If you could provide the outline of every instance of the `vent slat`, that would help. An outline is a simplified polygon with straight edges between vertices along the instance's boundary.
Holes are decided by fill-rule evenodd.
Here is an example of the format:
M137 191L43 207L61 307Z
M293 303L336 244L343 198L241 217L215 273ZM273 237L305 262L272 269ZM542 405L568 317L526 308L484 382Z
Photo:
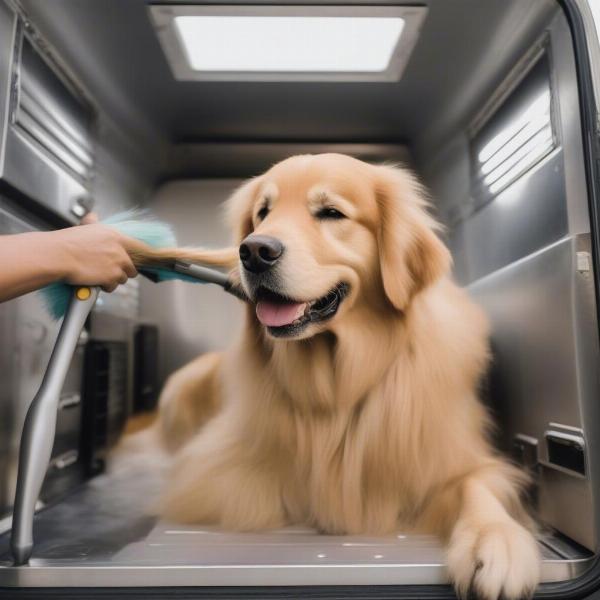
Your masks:
M89 174L89 168L78 160L67 150L41 125L20 106L17 115L16 125L37 142L56 159L57 159L82 178L86 179Z
M13 124L16 130L44 152L45 156L51 160L60 168L80 181L84 185L91 180L94 166L94 155L92 127L94 116L93 111L72 86L37 51L26 37L23 41L21 62L18 80L18 89L17 102L13 112Z
M22 89L19 107L24 110L41 125L60 143L69 151L75 155L81 162L91 168L93 165L93 157L90 149L87 143L81 141L81 137L73 135L74 131L66 122L57 115L50 112L31 95L26 89Z

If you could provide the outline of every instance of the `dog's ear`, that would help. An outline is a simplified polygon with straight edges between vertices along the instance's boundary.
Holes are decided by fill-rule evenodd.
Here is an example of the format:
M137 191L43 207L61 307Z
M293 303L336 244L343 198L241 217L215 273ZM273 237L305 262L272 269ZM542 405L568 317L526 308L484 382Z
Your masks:
M257 177L244 182L230 197L226 203L226 218L233 232L234 243L238 244L253 231L252 216L252 206L262 179Z
M376 195L380 216L378 239L382 281L386 295L393 306L399 310L404 310L414 295L447 274L451 265L451 259L449 251L435 233L441 227L426 210L428 206L423 188L407 170L387 167L377 167L376 186Z

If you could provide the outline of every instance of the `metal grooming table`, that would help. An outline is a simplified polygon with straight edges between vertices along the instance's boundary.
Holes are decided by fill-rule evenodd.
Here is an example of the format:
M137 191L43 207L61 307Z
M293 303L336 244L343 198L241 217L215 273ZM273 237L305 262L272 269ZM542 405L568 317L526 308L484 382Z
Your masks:
M0 586L31 587L199 586L242 585L342 585L439 584L447 583L443 549L433 536L399 534L385 537L355 536L324 536L310 530L295 528L255 534L238 534L211 528L182 526L162 522L152 515L148 501L157 497L161 479L159 470L128 466L91 480L62 500L34 515L34 509L50 457L55 431L57 403L68 365L80 332L99 292L93 288L77 288L74 293L41 387L30 407L22 436L13 530L0 536ZM593 558L591 554L557 537L548 536L540 541L543 557L542 582L555 582L574 578L586 570Z

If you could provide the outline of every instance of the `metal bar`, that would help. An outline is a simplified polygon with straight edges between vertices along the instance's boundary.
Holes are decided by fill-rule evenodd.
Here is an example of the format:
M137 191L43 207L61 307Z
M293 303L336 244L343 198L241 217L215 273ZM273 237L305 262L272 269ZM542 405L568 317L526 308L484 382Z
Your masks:
M241 286L230 280L228 275L213 269L182 261L176 261L172 267L174 271L205 282L212 283L222 286L225 291L235 296L244 302L248 302L249 300Z
M11 542L11 549L16 565L28 564L33 548L33 520L35 507L50 460L54 440L59 399L66 375L82 329L99 293L99 288L80 287L75 289L71 301L60 330L41 385L28 410L21 437L17 484L13 515Z
M174 270L179 273L198 279L198 280L217 284L223 287L226 287L228 283L228 276L220 271L202 266L181 261L176 261L174 264Z

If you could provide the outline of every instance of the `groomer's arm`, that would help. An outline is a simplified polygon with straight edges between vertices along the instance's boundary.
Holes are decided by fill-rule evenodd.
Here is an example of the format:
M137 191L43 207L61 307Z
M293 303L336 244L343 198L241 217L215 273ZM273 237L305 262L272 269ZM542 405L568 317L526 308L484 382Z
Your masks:
M22 295L56 281L63 280L74 285L99 285L106 291L112 291L120 284L137 275L137 271L128 253L140 247L140 243L121 234L112 228L99 224L92 224L48 232L35 232L12 235L0 236L0 302Z

